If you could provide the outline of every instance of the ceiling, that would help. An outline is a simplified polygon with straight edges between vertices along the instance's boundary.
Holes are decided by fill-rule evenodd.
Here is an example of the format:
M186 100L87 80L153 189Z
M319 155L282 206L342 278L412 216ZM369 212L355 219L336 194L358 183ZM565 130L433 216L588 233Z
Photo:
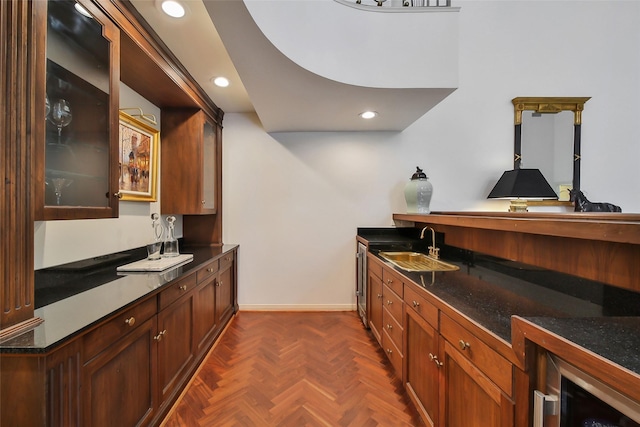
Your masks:
M132 4L217 106L227 113L256 112L266 132L317 131L402 131L449 95L455 89L437 88L388 89L349 85L324 78L299 66L281 53L264 35L252 19L243 1L197 0L182 1L187 10L185 17L177 20L162 13L157 0L129 0ZM357 115L368 108L382 113L374 120L363 120ZM230 81L228 88L218 88L211 80L218 76L226 76Z

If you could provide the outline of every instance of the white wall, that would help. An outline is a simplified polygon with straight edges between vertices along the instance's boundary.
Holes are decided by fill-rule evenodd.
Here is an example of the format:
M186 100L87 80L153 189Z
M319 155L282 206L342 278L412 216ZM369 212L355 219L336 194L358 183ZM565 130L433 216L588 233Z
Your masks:
M392 212L406 212L402 189L418 165L424 169L435 187L431 207L435 211L478 210L507 210L505 202L486 200L486 196L503 171L513 167L513 98L519 96L591 96L583 114L582 189L591 200L617 203L627 212L640 212L640 169L636 166L640 153L635 123L637 114L636 101L640 92L640 2L624 1L454 1L462 7L460 19L460 88L402 133L317 133L265 134L255 115L226 114L224 121L224 242L240 244L239 281L240 308L277 309L285 308L340 309L354 306L355 238L357 226L390 226Z

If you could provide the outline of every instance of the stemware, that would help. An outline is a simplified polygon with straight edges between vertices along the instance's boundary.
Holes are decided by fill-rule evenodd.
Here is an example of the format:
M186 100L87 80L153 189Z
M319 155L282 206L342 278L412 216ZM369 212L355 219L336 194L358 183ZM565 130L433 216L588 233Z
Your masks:
M58 144L61 144L61 136L62 128L68 126L71 122L72 118L72 114L71 109L69 102L61 98L54 102L51 109L49 120L57 127L58 131Z
M73 180L65 178L48 178L44 181L46 185L52 184L54 188L54 193L56 197L56 205L60 206L62 195L62 190L72 184Z

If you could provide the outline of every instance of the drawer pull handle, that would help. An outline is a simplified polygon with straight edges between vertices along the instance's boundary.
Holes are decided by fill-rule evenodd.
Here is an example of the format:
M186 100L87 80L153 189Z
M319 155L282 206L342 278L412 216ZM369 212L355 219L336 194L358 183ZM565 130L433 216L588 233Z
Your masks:
M386 325L388 330L392 330L393 326L390 324L388 324Z
M412 302L414 308L416 308L420 306L420 303L414 300Z
M389 284L393 283L393 280L391 279L387 279L387 284Z
M129 326L133 326L135 323L135 317L132 316L131 318L125 319L125 323Z
M210 267L206 269L207 272L212 273L214 271L213 268Z
M158 342L162 340L163 336L165 335L167 331L165 330L162 331L157 334L159 335L154 336L154 340L158 341Z
M382 294L379 294L378 292L377 297L379 299L383 298L382 297Z
M390 300L387 300L387 304L390 305L394 302Z
M183 291L186 291L187 289L187 285L182 285L178 287L180 288L179 289Z
M464 341L465 340L461 340L463 339L459 340L459 346L461 350L468 350L466 349L470 348L470 343Z
M429 353L429 357L430 361L434 362L436 365L436 366L440 367L443 366L443 363L439 361L437 356L436 356L431 353Z

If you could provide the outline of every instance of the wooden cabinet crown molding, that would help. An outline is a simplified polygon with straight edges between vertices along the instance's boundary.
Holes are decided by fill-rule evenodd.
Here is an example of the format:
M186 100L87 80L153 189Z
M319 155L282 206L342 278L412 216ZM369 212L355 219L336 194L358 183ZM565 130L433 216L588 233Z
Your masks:
M170 107L192 107L202 109L217 125L222 125L224 113L210 98L150 26L138 12L129 0L111 0L107 2L96 2L116 23L121 31L121 80L151 102L161 108Z

